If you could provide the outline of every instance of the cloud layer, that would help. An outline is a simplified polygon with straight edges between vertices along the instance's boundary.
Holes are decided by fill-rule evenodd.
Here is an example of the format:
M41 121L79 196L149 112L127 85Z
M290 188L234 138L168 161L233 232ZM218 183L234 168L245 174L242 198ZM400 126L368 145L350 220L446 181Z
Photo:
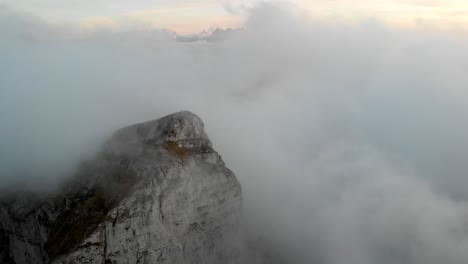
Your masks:
M284 6L264 5L252 10L245 28L224 41L216 43L176 43L164 32L134 28L120 32L95 31L84 32L74 28L47 25L37 18L0 8L0 124L0 180L2 187L11 186L12 182L51 184L81 159L91 156L102 140L118 127L155 118L184 109L193 111L203 118L215 146L244 185L247 227L266 239L273 250L293 263L355 264L388 263L465 263L468 258L467 186L468 157L467 94L468 47L465 41L439 34L419 34L394 30L376 21L365 21L353 26L332 22L318 22L303 16L300 10Z

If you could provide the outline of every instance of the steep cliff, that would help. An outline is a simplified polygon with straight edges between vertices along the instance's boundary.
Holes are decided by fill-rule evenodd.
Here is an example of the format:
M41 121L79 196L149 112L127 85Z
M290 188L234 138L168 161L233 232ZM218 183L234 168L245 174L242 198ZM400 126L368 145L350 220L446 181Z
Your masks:
M31 194L19 194L2 198L0 206L0 262L5 264L70 263L101 263L240 263L240 248L239 227L242 199L240 186L234 174L226 167L219 154L213 149L200 118L189 112L180 112L157 120L135 125L121 129L110 138L96 158L82 165L73 179L55 196L38 198Z

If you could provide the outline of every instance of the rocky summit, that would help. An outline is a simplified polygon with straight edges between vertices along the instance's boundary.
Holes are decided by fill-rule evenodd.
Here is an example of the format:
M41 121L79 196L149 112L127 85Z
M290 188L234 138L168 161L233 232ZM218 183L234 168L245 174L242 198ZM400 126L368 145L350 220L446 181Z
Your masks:
M234 174L225 165L220 155L213 149L200 118L189 112L180 112L156 120L127 127L118 131L104 144L102 149L93 160L81 164L75 175L59 192L46 198L27 193L3 196L0 205L0 263L6 264L85 263L101 264L154 263L176 264L181 263L240 263L241 254L239 230L242 201L241 187Z

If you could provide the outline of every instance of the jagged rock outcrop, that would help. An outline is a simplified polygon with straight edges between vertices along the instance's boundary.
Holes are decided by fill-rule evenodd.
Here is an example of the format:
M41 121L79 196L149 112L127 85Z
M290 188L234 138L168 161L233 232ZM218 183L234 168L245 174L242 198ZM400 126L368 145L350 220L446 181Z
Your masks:
M50 197L35 197L32 193L2 198L0 206L0 262L5 264L80 263L112 264L127 263L240 263L239 225L242 199L240 186L234 174L226 167L219 154L213 149L200 118L189 112L180 112L157 120L128 127L117 131L94 160L83 164L71 182L66 185L60 193Z

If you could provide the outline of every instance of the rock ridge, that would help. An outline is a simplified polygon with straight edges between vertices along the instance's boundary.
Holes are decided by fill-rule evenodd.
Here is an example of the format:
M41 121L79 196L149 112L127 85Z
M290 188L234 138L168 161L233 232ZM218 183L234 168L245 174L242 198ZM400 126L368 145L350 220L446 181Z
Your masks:
M183 111L151 121L134 125L120 129L105 143L101 151L93 160L83 163L72 180L63 189L60 193L39 201L33 197L0 201L0 261L5 264L88 263L110 264L133 263L240 263L240 245L239 228L242 202L241 187L233 172L228 169L219 154L214 150L200 118L191 112Z

